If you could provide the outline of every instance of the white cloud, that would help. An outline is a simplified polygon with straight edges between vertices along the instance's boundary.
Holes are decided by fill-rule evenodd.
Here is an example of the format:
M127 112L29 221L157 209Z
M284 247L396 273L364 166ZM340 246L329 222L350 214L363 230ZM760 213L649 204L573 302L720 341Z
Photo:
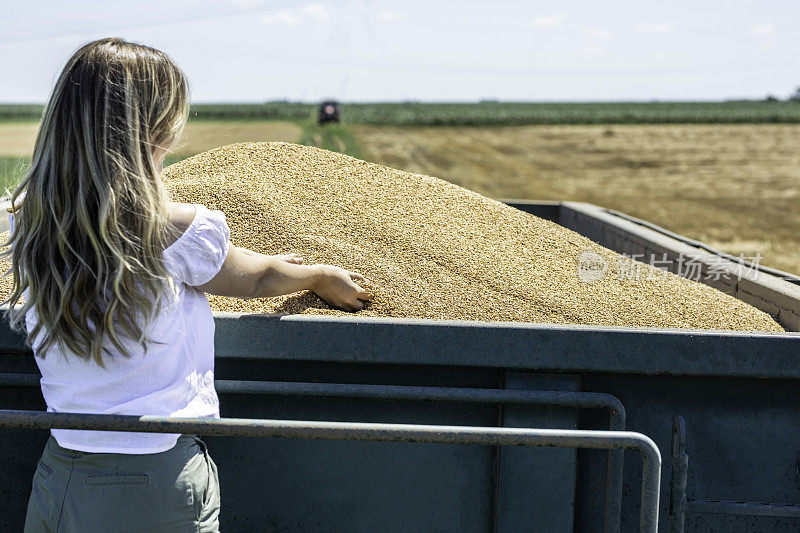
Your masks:
M276 15L277 20L287 25L296 25L299 21L299 17L291 12L287 10L280 10Z
M747 33L752 36L763 37L772 37L776 34L774 27L770 24L759 24L753 26L748 29Z
M674 31L674 25L666 23L638 22L634 24L634 30L641 33L666 34Z
M232 4L241 9L248 9L253 8L259 6L263 4L263 0L229 0Z
M305 15L309 16L318 20L326 20L331 18L331 15L328 11L325 5L321 3L312 3L304 6L301 11Z
M606 49L598 45L594 44L595 45L590 45L586 46L581 49L581 53L585 55L592 56L598 56L606 54Z
M610 40L614 38L614 33L608 30L600 28L591 28L586 31L586 35L592 39L601 40Z
M270 25L274 25L278 24L286 26L295 26L304 21L322 21L330 19L332 16L324 4L318 2L307 4L300 8L292 9L285 9L275 12L267 13L261 16L261 21L265 24ZM242 1L254 1L252 0L239 0Z
M392 10L384 10L377 14L378 20L383 21L396 21L403 20L408 17L406 14L402 13Z
M565 21L567 17L564 15L558 14L560 15L537 16L532 19L531 24L534 27L544 28L545 27L556 27L561 25Z
M261 17L262 22L269 25L276 24L282 24L288 26L295 26L300 22L300 18L295 14L287 10L281 10L273 14L266 14Z

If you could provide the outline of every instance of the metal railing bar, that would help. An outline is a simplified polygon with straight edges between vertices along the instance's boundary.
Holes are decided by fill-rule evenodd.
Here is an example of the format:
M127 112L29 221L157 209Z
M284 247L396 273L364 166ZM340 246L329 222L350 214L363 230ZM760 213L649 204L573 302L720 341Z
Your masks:
M576 391L551 391L512 389L494 389L377 385L327 383L215 380L215 387L219 393L240 393L340 397L403 401L441 401L483 403L518 404L594 408L607 408L610 413L610 430L623 431L626 425L626 411L620 400L611 394ZM605 533L618 533L621 528L621 511L624 454L622 450L609 450L607 462L607 479L605 509Z
M607 408L610 413L610 431L624 431L626 427L626 411L620 400L611 394L576 391L550 391L515 389L495 389L417 386L269 381L215 380L215 388L219 393L288 395L354 398L394 401L441 401L479 403L518 404L594 408ZM620 531L624 456L623 450L612 450L608 451L605 514L605 533L616 533ZM8 374L0 374L0 386L39 386L39 376L35 374Z
M661 459L659 449L649 437L635 432L485 427L430 425L361 423L225 418L207 419L148 416L108 415L11 410L0 410L0 426L39 429L51 428L162 433L194 433L208 435L248 437L262 437L424 443L567 447L603 449L631 449L637 451L643 458L640 515L640 532L657 533L659 504Z
M610 410L612 429L624 429L626 418L625 408L620 400L611 394L579 391L547 391L539 390L411 386L304 382L224 380L215 380L215 388L218 392L229 393L316 396L362 398L386 400L433 401L446 401L480 403L533 404L568 407L606 408ZM38 387L41 377L37 374L2 373L0 377L0 386L17 386Z

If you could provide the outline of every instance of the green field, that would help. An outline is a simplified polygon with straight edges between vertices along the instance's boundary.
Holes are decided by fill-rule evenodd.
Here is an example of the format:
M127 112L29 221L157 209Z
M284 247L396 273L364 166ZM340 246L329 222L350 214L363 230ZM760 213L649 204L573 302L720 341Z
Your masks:
M779 123L800 123L800 103L787 101L732 101L726 102L556 103L521 103L499 102L463 103L346 103L341 106L342 119L346 123L390 126L492 126L554 124L668 124ZM192 120L272 120L306 121L313 120L318 104L290 102L268 102L261 104L196 104L192 106ZM42 107L38 105L0 105L0 121L40 119Z

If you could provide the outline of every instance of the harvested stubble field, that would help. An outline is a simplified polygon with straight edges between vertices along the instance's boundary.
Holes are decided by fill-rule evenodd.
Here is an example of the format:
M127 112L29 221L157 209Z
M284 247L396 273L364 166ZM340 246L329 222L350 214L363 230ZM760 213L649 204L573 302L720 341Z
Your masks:
M200 204L226 212L234 244L269 254L299 252L308 263L330 263L364 274L376 298L358 315L426 318L770 331L783 331L768 315L736 299L704 285L644 265L640 276L624 277L625 259L573 232L437 178L403 172L320 149L285 143L243 143L212 150L167 167L164 174L172 200ZM274 298L243 300L213 296L209 297L213 309L223 311L283 313L345 314L329 307L312 292L306 292ZM578 259L589 251L609 265L609 274L589 283L579 274Z
M435 175L494 198L519 198L584 201L625 212L734 254L760 255L762 264L800 275L800 125L652 125L564 126L393 128L353 125L364 159L404 170Z

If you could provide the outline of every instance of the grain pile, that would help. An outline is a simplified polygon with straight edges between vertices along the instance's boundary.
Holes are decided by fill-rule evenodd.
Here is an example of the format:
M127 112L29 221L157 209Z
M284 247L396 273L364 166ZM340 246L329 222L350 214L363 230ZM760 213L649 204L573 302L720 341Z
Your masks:
M308 263L329 263L364 274L376 299L359 316L377 316L743 330L782 330L769 315L707 286L644 266L637 276L622 276L620 268L630 273L619 255L559 225L546 221L436 178L399 171L324 150L285 143L242 143L214 149L166 168L164 174L173 201L199 203L226 213L234 244L269 254L298 252ZM333 314L349 314L330 308L312 292L248 301L210 296L212 309L228 311ZM579 279L578 258L590 250L605 260L610 270L599 280L589 283Z
M378 316L599 325L769 331L783 331L769 315L710 287L637 263L638 275L630 275L633 262L559 225L522 212L437 178L403 172L316 148L284 143L242 143L214 149L168 167L163 173L173 201L201 204L225 212L234 244L267 254L300 253L307 264L328 263L364 274L376 299L356 316ZM240 312L354 315L331 308L310 291L268 299L242 300L209 295L212 310ZM578 268L579 260L588 256L591 264L604 264L609 270L597 280L587 282L586 271Z

